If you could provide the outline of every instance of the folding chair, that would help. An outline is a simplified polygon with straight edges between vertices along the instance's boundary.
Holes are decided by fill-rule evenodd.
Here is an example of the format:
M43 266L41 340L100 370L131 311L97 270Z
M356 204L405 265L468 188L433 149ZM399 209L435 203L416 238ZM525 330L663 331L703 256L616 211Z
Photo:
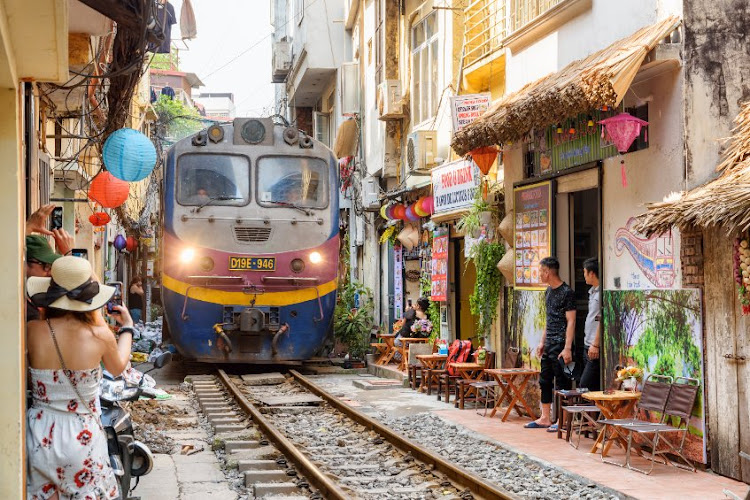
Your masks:
M695 472L696 469L684 455L683 450L688 431L688 425L700 386L700 381L694 378L678 377L671 387L662 418L660 422L647 422L611 424L618 428L625 429L628 434L625 467L649 475L652 471L658 454L665 465L672 465ZM646 458L651 461L651 467L646 471L633 466L630 461L633 434L638 434L647 446L651 446L651 456ZM682 436L678 443L668 439L660 439L663 434L682 434ZM665 454L673 454L685 464L668 459ZM679 418L677 426L672 426L668 422L674 418ZM662 449L658 449L660 444L665 445Z
M491 351L487 351L484 361L484 368L475 380L463 379L456 380L457 388L457 397L454 406L464 410L466 401L473 401L478 404L478 399L479 395L474 386L474 383L485 382L487 376L484 372L484 369L490 369L494 368L495 362L495 353ZM472 393L475 397L473 399L469 397Z
M570 405L562 407L562 412L565 416L558 424L558 430L562 429L563 421L565 422L566 441L577 450L580 446L581 434L591 432L597 433L597 421L601 410L595 405ZM574 445L571 438L572 432L577 432L578 436L576 444Z

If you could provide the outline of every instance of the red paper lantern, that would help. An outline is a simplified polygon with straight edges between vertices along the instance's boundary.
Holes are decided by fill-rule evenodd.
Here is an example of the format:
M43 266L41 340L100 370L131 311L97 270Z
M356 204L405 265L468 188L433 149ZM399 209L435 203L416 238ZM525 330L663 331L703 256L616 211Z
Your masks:
M127 200L129 192L129 185L127 182L117 179L113 175L106 171L101 171L91 182L88 194L89 198L106 208L115 208L121 205Z
M89 215L89 220L93 226L103 226L110 222L111 218L106 212L96 212L90 216Z
M483 175L487 175L498 154L498 150L496 146L488 146L474 149L470 153L473 160L477 165Z
M138 246L138 242L136 238L132 236L128 236L126 240L126 247L125 247L128 252L132 252L136 250Z
M394 218L398 219L405 220L406 214L406 207L403 205L396 205L393 210L393 214Z

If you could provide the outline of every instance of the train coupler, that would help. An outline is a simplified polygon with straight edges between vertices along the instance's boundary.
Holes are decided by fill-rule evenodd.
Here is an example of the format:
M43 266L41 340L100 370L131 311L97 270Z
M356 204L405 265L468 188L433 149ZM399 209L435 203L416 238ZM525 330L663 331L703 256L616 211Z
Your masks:
M223 324L218 323L213 326L214 331L219 338L223 341L223 345L221 347L227 355L233 350L233 346L231 341L224 331Z

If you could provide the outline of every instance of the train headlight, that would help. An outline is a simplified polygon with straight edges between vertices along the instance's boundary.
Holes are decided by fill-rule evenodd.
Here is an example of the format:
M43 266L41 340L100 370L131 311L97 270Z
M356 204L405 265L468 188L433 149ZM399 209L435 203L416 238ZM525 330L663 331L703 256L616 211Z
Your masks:
M291 261L290 266L291 270L296 273L300 273L304 270L305 266L304 262L302 259L296 258Z
M316 264L317 264L321 263L323 259L321 254L319 252L315 251L309 255L309 259L311 263Z
M200 259L199 264L201 269L206 272L211 271L214 267L214 261L211 257L207 256L205 256Z
M188 263L192 261L194 259L195 255L195 250L192 248L184 248L180 254L180 261L183 263Z

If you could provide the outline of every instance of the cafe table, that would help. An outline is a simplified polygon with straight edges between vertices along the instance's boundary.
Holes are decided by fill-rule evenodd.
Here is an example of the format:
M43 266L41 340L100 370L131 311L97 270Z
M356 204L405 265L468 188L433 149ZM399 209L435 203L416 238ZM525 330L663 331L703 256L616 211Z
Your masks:
M377 365L384 365L388 364L395 354L396 350L394 344L396 336L395 334L378 334L377 338L382 340L386 347L384 348L376 362Z
M428 391L432 382L428 379L432 376L432 370L442 370L448 357L446 354L430 354L428 355L419 355L415 358L422 364L422 378L419 389L420 392L424 392L426 388Z
M484 370L485 366L483 363L465 362L456 362L447 364L448 368L453 367L457 376L462 379L472 381L477 379L480 373ZM449 402L450 396L450 381L448 377L445 386L445 403ZM440 394L438 391L438 400L440 400ZM456 393L456 398L458 398L458 393Z
M415 338L409 337L400 337L401 347L395 346L394 347L395 350L401 353L401 360L398 367L399 371L405 371L407 367L408 359L409 345L412 343L425 343L429 341L429 338L425 338L419 337Z
M603 419L618 419L631 417L634 408L641 395L641 392L636 392L617 390L606 393L604 391L595 391L582 394L583 398L592 402L599 408ZM626 447L628 443L620 436L616 433L614 438L608 442L602 450L602 456L606 456L613 442L617 441L622 445ZM590 451L592 453L596 453L604 437L606 429L600 433Z
M540 371L528 368L506 368L504 369L489 369L484 372L488 374L498 383L498 387L502 387L502 392L495 402L495 406L490 414L490 419L494 416L506 398L510 398L510 403L500 421L505 422L514 408L519 416L523 416L521 410L522 406L528 416L535 419L535 413L530 406L524 397L523 392L529 381L534 377L539 375Z

